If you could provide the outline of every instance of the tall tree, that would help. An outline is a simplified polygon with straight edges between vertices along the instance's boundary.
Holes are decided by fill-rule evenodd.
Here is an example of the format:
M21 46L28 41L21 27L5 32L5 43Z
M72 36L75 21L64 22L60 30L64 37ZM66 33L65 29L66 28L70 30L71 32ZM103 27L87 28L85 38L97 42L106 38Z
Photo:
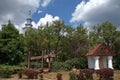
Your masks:
M51 24L48 24L47 22L47 24L43 26L39 26L38 29L30 29L28 30L26 35L25 36L26 42L28 46L29 49L31 47L32 50L34 48L40 51L41 49L42 51L42 48L46 49L48 51L54 50L54 51L56 54L60 51L61 47L60 49L61 40L64 38L62 38L64 34L64 30L66 28L64 28L65 26L63 21L55 21Z
M22 49L21 48L22 44L20 47L19 43L20 44L19 32L9 20L8 24L2 25L2 29L0 33L0 63L7 64L15 64L19 63L22 59Z
M100 43L100 42L104 42L108 45L110 46L114 41L116 32L116 28L111 22L107 21L99 25L93 27L93 31L90 32L90 37L89 35L90 41L92 41L93 44Z
M67 28L69 27L65 28L69 30L68 31L65 37L66 37L65 43L64 46L64 52L65 50L68 54L68 56L72 55L70 56L74 58L75 57L79 57L85 55L86 51L87 50L85 50L88 44L88 40L87 29L85 28L81 25L80 24L77 28L73 29L71 27Z
M120 62L120 48L119 50L120 44L120 31L118 31L120 30L116 31L116 35L115 36L114 34L115 38L112 48L116 54L115 58L114 56L114 62L113 60L114 64L114 68L120 69L120 64L119 66Z

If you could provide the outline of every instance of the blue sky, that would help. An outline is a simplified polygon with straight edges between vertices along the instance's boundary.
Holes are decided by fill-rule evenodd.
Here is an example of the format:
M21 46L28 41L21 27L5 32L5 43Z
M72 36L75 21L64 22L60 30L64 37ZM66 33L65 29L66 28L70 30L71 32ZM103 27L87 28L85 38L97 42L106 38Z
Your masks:
M42 7L40 6L37 11L33 14L32 19L33 17L33 21L35 21L37 23L41 17L44 17L46 13L47 13L54 16L59 16L61 21L62 19L66 24L70 25L71 23L70 24L70 20L72 17L72 13L74 12L76 5L80 3L82 1L80 0L52 0L48 6L46 7ZM36 12L38 11L43 11L40 13Z
M33 21L32 23L34 28L38 28L39 25L45 25L47 21L48 22L51 23L56 20L62 20L66 23L65 24L73 26L71 27L75 27L79 24L81 24L85 27L89 29L90 28L95 25L100 24L106 21L109 21L113 23L119 30L120 28L120 0L1 0L0 2L0 30L2 26L1 25L4 24L5 24L10 20L14 23L15 27L21 31L24 26L25 28L25 22L28 15L29 10L33 11L32 12L32 17Z

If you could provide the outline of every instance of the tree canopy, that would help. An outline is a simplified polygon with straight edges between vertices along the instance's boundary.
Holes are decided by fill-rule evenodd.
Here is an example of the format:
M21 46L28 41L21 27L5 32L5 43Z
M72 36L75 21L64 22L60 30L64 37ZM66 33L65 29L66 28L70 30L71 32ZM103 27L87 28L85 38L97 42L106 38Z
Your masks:
M97 25L96 25L93 27L91 27L91 31L87 30L83 25L79 25L75 28L71 27L73 26L65 25L63 21L57 21L59 20L55 21L51 24L49 24L38 26L38 29L31 28L26 31L24 35L18 33L20 32L15 28L14 24L12 24L9 20L8 24L6 24L2 25L2 28L0 32L0 63L3 64L17 64L26 59L27 54L28 50L30 50L32 51L32 55L41 55L41 51L43 48L47 50L48 51L54 51L54 52L57 56L57 61L61 61L62 62L76 58L79 58L83 64L82 60L84 63L86 63L86 59L85 55L90 48L94 45L99 43L104 42L114 50L117 56L114 57L114 63L116 68L120 68L120 66L117 64L120 64L120 60L119 62L120 56L120 49L119 51L120 43L120 31L116 29L116 25L115 27L111 22L107 21L101 24Z
M9 64L16 64L23 60L22 57L23 56L22 51L22 46L24 45L21 45L21 41L22 43L19 32L9 20L8 24L2 25L2 30L0 32L0 63Z

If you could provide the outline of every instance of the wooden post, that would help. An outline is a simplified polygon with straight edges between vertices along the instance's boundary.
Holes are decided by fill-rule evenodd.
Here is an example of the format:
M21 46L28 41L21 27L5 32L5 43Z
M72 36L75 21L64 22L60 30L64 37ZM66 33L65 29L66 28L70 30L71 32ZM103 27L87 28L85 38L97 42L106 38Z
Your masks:
M30 64L31 53L29 49L28 54L28 68L30 68L31 62Z
M42 68L44 68L44 49L42 49Z
M48 68L52 67L51 66L50 55L49 53L48 57L49 61L48 64Z
M51 66L51 62L49 60L48 64L48 68L52 67Z

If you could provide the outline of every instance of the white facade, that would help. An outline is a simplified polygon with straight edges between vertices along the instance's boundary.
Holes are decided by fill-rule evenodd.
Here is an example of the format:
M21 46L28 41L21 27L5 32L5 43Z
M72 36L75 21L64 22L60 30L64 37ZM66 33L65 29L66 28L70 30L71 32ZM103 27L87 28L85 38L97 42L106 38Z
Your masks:
M99 64L99 56L95 56L94 58L95 62L94 68L95 70L100 69Z
M112 68L113 70L112 60L112 56L108 56L108 68Z
M95 62L94 58L92 56L88 56L88 68L92 68L93 69L94 68Z
M87 56L88 60L88 68L89 68L96 69L94 70L100 69L100 56ZM102 60L103 58L102 66L103 64L103 68L112 68L113 70L112 60L112 56L103 56Z

